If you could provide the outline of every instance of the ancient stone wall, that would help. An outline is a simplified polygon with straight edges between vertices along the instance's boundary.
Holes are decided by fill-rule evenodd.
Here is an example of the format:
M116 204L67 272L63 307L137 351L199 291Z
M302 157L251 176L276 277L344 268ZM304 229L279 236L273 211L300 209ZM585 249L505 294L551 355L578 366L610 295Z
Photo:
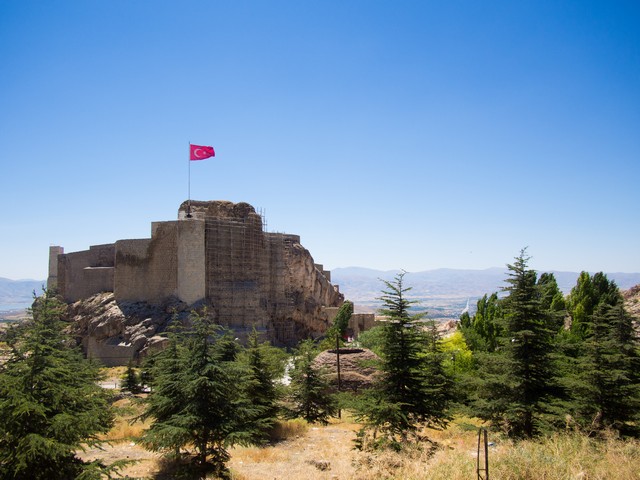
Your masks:
M260 222L241 217L236 219L228 218L206 218L206 298L213 307L219 323L236 329L265 328L268 323L268 317L261 299L268 265L266 261L263 235Z
M322 266L315 264L310 254L300 243L300 237L296 235L264 232L261 218L250 205L244 203L234 204L230 202L193 202L190 206L191 219L186 217L187 203L181 206L179 216L187 222L205 220L206 298L211 305L218 323L230 327L241 337L255 328L274 343L292 345L304 337L321 335L328 327L328 317L324 311L324 306L339 306L344 298L330 282Z
M171 222L157 222L152 225L152 239L118 240L115 245L116 249L115 257L116 265L114 294L118 301L145 301L152 304L159 304L169 297L176 296L178 291L177 247L178 243L178 221Z
M183 303L176 300L161 306L155 306L142 302L130 302L116 301L113 293L100 293L69 305L66 312L66 319L71 323L71 331L82 346L87 357L96 359L108 366L125 365L131 360L137 361L149 350L166 343L167 339L159 336L171 322L176 321L184 325L188 316L188 307Z
M276 255L284 257L282 267L276 267L274 274L284 285L284 294L281 298L283 308L274 316L276 338L279 342L289 345L296 343L299 339L323 334L331 323L325 307L338 307L344 302L344 297L316 265L308 250L301 245L299 235L284 235L279 239L277 234L271 234L272 242L272 248L277 251L282 248L282 254Z
M57 246L50 246L49 251L49 263L47 284L47 288L52 289L58 289L58 255L65 253L63 247Z
M87 358L100 361L104 366L109 367L126 365L131 361L137 361L137 351L128 344L123 344L112 339L102 342L92 336L88 336L84 338L83 347L84 353Z
M355 313L350 317L349 324L349 328L353 331L353 336L357 338L358 335L362 332L370 329L375 326L375 315L372 313Z
M91 246L89 250L57 255L57 289L62 294L65 301L72 302L88 297L96 293L107 291L113 291L114 280L114 266L115 248L113 244Z
M205 225L203 221L192 219L189 221L178 221L177 265L178 297L181 301L191 305L205 298L206 294L206 268L205 245Z
M375 314L373 313L352 313L347 326L347 335L356 339L361 332L368 330L376 325ZM340 309L339 307L325 307L324 311L327 317L329 325L333 324Z

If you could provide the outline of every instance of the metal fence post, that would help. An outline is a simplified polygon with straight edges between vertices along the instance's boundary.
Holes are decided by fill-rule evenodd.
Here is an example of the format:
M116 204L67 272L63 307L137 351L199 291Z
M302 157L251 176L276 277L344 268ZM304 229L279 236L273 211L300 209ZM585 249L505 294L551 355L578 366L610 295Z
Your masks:
M477 459L477 480L489 480L489 470L488 447L487 432L486 428L480 428L478 432ZM481 468L481 444L483 444L484 464Z

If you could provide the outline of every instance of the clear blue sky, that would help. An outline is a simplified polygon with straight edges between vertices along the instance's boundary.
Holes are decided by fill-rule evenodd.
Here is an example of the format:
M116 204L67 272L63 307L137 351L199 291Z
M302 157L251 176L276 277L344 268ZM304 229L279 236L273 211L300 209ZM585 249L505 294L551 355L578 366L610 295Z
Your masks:
M150 237L150 222L176 219L178 205L187 198L188 142L215 146L217 157L192 164L191 194L193 199L245 201L265 211L269 230L299 234L317 262L328 268L355 266L416 271L442 267L479 269L508 264L527 245L535 270L640 272L640 2L632 1L303 1L250 1L0 0L0 247L0 277L45 279L49 244L61 245L69 252L120 239Z

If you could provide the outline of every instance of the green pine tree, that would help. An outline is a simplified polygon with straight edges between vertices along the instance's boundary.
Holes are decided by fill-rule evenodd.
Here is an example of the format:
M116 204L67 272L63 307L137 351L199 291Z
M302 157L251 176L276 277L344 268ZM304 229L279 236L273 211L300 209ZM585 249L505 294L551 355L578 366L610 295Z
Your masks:
M248 374L245 384L244 395L253 407L255 414L245 419L251 426L252 431L256 432L251 436L251 441L257 444L265 444L269 439L279 411L278 401L281 395L280 390L277 385L273 368L269 367L264 347L262 348L258 341L258 335L255 328L249 337L248 345L244 355L244 360L247 366Z
M78 450L101 443L97 435L108 432L113 422L113 413L109 404L110 395L96 384L100 376L96 365L84 359L71 340L63 332L65 324L61 320L65 306L48 293L35 300L32 310L33 320L13 331L6 338L11 354L0 368L0 478L16 480L42 480L68 479L91 473L98 476L106 471L99 463L87 464L75 456Z
M404 285L405 272L401 272L391 281L384 281L386 288L380 298L385 306L379 311L386 319L382 330L381 361L380 367L382 374L375 386L363 395L356 407L358 419L364 423L359 436L360 446L365 448L383 446L399 448L407 441L418 438L419 427L444 427L448 421L447 409L451 393L451 383L443 368L443 356L434 326L422 322L423 314L413 314L410 307L417 302L407 299L407 293L412 289Z
M553 361L553 338L549 317L542 304L536 272L528 268L528 257L523 248L513 265L507 265L510 271L505 290L508 294L501 303L503 317L502 324L502 334L495 352L479 355L479 382L475 407L479 417L492 421L494 425L500 427L513 437L532 437L549 426L549 422L555 420L552 415L552 401L558 393Z
M140 378L138 374L133 366L133 362L131 361L127 364L127 368L121 382L121 390L131 392L129 393L136 394L141 392Z
M293 368L290 373L291 381L289 389L289 401L291 405L287 416L294 418L302 418L311 423L327 424L330 417L335 415L337 411L337 403L331 392L331 385L325 374L318 368L314 366L313 361L316 355L312 340L306 340L301 342L294 355Z
M638 436L640 432L640 361L638 354L638 340L634 331L632 321L619 301L615 306L604 302L599 304L585 322L586 337L581 346L574 373L572 387L576 409L576 419L583 428L592 431L601 431L605 429L612 429L624 435Z
M236 360L237 347L229 336L221 335L220 329L206 313L202 314L192 313L193 332L177 334L172 339L169 347L156 358L153 374L153 389L147 400L147 409L141 418L152 418L153 422L144 435L143 441L151 450L180 455L183 447L191 444L195 452L194 461L201 472L213 472L218 476L226 474L226 463L229 458L228 447L238 443L245 444L249 443L254 432L248 430L244 419L255 414L253 408L243 396L243 381L247 372Z
M171 451L177 456L185 442L190 441L187 433L177 428L172 428L172 420L181 413L182 406L188 400L183 383L186 375L184 337L174 325L168 333L168 346L164 349L147 358L146 365L150 382L151 393L146 400L146 409L139 419L144 421L149 418L153 419L153 429L146 432L143 441L151 450L164 452Z

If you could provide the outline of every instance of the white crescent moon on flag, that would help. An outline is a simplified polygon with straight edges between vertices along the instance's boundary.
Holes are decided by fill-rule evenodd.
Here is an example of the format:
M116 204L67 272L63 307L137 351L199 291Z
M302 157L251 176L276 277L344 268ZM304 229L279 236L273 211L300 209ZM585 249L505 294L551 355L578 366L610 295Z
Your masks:
M204 151L200 148L196 148L195 150L194 148L194 156L197 158L201 158L205 155L207 155L204 153L199 153Z

